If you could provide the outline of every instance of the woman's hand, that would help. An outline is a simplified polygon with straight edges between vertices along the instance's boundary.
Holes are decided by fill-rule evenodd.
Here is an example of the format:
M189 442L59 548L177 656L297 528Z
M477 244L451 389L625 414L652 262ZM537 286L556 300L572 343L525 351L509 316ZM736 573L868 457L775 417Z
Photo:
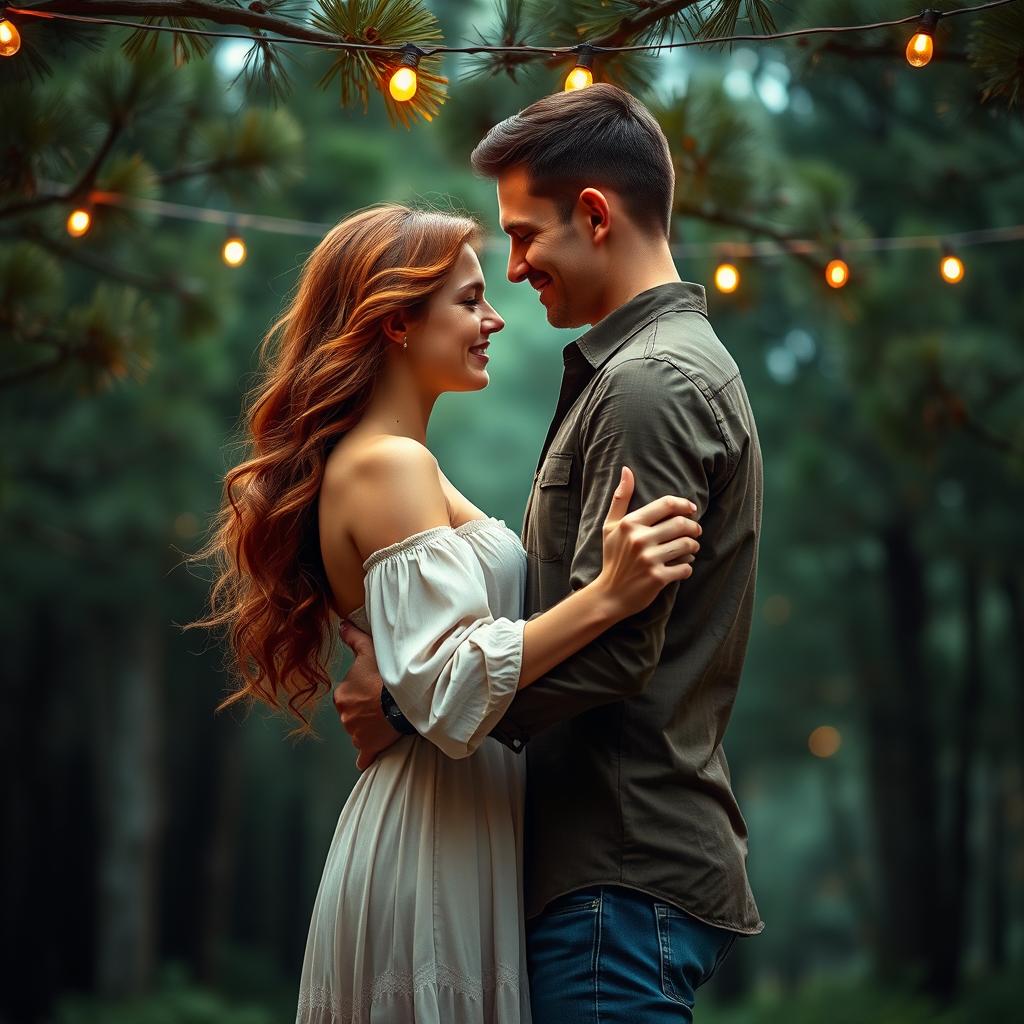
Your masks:
M646 608L669 582L687 579L692 573L692 563L701 546L696 539L703 532L698 522L690 518L698 510L690 500L674 496L662 497L632 512L627 512L634 488L634 478L630 469L624 466L619 484L613 496L603 529L603 566L595 584L601 588L617 614L623 619Z

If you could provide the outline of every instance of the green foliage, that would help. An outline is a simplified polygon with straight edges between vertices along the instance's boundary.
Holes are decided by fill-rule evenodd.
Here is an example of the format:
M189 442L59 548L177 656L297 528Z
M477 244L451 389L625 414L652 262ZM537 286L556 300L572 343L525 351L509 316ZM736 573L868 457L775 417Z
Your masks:
M40 179L62 178L72 172L90 140L89 122L81 117L79 109L63 96L43 88L19 84L4 87L4 100L5 155L0 165L0 188L5 201L35 193Z
M283 108L271 111L250 107L236 117L208 122L197 129L193 152L207 179L217 183L232 197L240 197L259 189L275 192L298 180L302 172L301 154L302 131L293 114Z
M179 979L129 1007L66 1000L60 1022L287 1020L259 977L291 990L325 851L356 770L329 703L315 720L321 743L282 744L288 726L262 714L212 715L225 687L218 647L172 627L199 615L207 587L180 564L200 543L236 449L230 444L261 336L282 305L315 238L249 233L249 262L231 272L217 258L224 228L99 205L91 235L72 244L62 230L68 202L31 206L51 185L80 181L119 118L125 124L96 168L95 188L329 223L372 201L451 194L497 232L492 183L472 178L467 153L491 124L553 88L551 71L454 90L442 117L410 137L390 131L382 108L339 112L334 96L301 88L276 112L253 104L214 59L169 70L165 49L130 66L74 51L42 86L5 90L5 138L0 160L0 209L22 208L0 218L0 379L12 377L0 403L0 570L4 655L23 687L10 701L4 748L32 809L33 829L10 830L38 862L45 829L84 852L36 887L31 920L69 919L61 891L95 891L96 821L66 821L67 810L102 803L90 766L111 738L93 725L111 675L134 667L125 639L150 605L164 623L161 769L166 779L159 941L197 962L220 963L225 988L273 1010L248 1010ZM1018 510L1024 506L1023 309L1017 301L1017 245L967 248L967 278L954 290L936 278L938 250L849 255L854 280L843 294L827 290L817 269L790 257L741 263L744 284L729 298L709 289L710 319L739 364L756 412L766 463L766 500L754 635L726 746L750 834L750 872L768 930L733 953L734 989L753 996L729 1008L701 1006L706 1022L1008 1020L1021 1001L1010 980L969 986L961 1006L946 1009L871 983L887 922L876 803L902 779L868 770L886 735L905 744L909 721L933 721L937 765L954 763L966 649L961 579L966 564L982 573L985 686L971 791L1005 814L977 805L971 843L989 858L994 820L1007 821L1006 859L1019 858L1015 796L1000 803L991 781L1018 763L1016 622L1002 588L1024 565ZM762 239L765 231L832 242L870 234L917 235L1010 223L1019 218L1021 123L979 102L974 71L940 62L923 74L908 70L897 61L783 47L740 53L687 51L684 80L650 94L676 157L678 205L672 240L717 243ZM559 386L561 348L577 334L550 329L532 292L505 280L505 245L493 240L482 256L489 296L508 323L492 344L492 383L484 394L445 396L432 418L430 442L448 477L481 507L517 528ZM926 710L877 724L875 698L905 692L885 531L900 522L923 567ZM1008 913L1019 912L1019 882L997 875L979 855L966 880L974 913L964 930L967 963L991 963L981 888L1002 885ZM777 14L782 27L886 14L887 4L817 3ZM216 941L242 950L260 970L237 970L198 948L211 892L224 898ZM81 936L52 931L24 948L35 964L80 963ZM496 31L536 40L557 23L510 2ZM823 763L807 753L809 731L827 722L842 731L840 753ZM757 88L786 64L788 108L775 114L761 102ZM450 37L481 12L452 2L438 17ZM680 260L683 277L710 285L713 256ZM719 83L744 68L753 86L747 99L727 94ZM296 69L308 79L324 67L321 53L297 50ZM222 862L230 879L208 888L206 872ZM904 872L895 891L914 888L919 871ZM900 831L916 835L917 816L908 813ZM937 797L948 811L948 770ZM929 857L949 859L945 838Z
M867 979L839 982L821 979L802 986L794 992L751 1000L727 1009L705 1004L699 1008L703 1024L823 1024L864 1024L869 1021L873 1024L973 1024L978 1021L1008 1021L1016 1019L1024 990L1018 977L1007 974L975 983L950 1007L906 991L883 988Z
M153 994L131 1000L109 1001L78 997L66 999L58 1007L53 1018L55 1024L276 1024L277 1020L273 1012L255 1005L246 1005L190 983L185 975L177 970L165 971L164 983Z
M407 128L411 127L414 115L430 122L444 102L447 79L437 73L442 63L438 57L422 57L417 70L418 89L411 101L398 103L390 95L387 84L401 56L371 51L349 51L339 50L320 82L322 86L339 79L342 106L346 106L357 100L367 109L370 85L374 85L381 91L389 117ZM400 46L410 43L422 46L444 40L439 21L417 0L320 0L319 7L312 12L313 24L347 42Z
M83 115L99 123L121 127L134 122L146 128L147 119L159 119L182 102L185 81L153 53L128 62L116 54L104 53L84 66L77 103Z
M1024 100L1024 10L1018 4L983 12L972 26L969 41L969 53L973 66L985 75L982 87L984 99L1002 98L1011 109Z

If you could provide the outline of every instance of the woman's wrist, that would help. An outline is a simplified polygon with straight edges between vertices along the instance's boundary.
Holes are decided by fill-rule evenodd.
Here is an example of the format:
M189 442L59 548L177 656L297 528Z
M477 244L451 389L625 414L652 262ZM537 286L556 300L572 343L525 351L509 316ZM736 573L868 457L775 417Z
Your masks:
M602 572L596 579L582 589L579 593L586 596L589 607L602 629L606 628L620 621L624 616L624 612L619 601L614 594L605 576Z

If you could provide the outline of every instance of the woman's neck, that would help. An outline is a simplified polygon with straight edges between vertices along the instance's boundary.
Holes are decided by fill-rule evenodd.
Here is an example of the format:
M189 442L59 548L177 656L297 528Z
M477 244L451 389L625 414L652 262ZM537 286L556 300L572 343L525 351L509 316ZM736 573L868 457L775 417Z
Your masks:
M376 388L360 424L362 429L374 433L384 433L411 438L425 445L428 423L437 395L425 394L418 389L411 373L395 359L390 359L386 370Z

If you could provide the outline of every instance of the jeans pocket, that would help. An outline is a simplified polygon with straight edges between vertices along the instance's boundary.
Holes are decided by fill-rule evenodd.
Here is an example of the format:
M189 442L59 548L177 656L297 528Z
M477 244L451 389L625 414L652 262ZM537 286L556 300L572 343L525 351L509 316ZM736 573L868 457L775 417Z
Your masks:
M663 995L692 1009L696 990L711 978L734 944L736 937L735 933L708 925L672 906L654 904L661 961L661 979Z
M591 889L571 893L552 901L540 915L527 923L526 934L527 958L534 1021L576 1024L583 1021L591 1022L596 999L595 982L600 949L602 898L599 890Z
M549 903L538 920L542 921L549 918L570 914L595 913L600 909L601 899L599 890L591 888L591 889L578 890L557 898Z

